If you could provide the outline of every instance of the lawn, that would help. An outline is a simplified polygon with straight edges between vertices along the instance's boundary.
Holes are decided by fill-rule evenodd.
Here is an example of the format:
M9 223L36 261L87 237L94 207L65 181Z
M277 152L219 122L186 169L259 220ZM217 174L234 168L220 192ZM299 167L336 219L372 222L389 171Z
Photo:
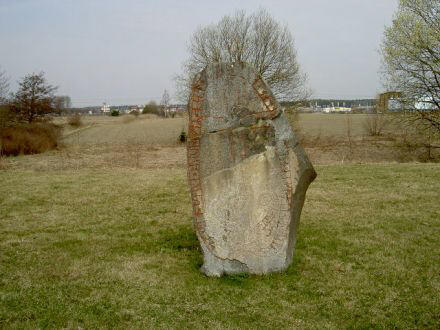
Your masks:
M166 169L106 168L99 170L91 168L33 170L19 167L0 171L0 328L197 328L304 328L308 329L373 328L440 328L440 166L436 164L383 164L355 165L317 165L318 178L309 189L303 212L294 262L287 272L263 276L230 276L219 278L208 278L198 271L203 258L191 225L191 208L185 169L180 167Z

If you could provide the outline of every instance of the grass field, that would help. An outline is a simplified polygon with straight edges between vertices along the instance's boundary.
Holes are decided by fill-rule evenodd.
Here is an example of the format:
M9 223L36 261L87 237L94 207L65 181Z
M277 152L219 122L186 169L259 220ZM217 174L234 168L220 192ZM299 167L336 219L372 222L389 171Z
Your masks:
M185 118L174 118L170 119L154 118L142 116L136 118L130 115L119 117L97 116L91 117L83 116L85 126L81 128L67 131L66 134L65 143L70 144L90 145L91 144L115 144L140 143L154 145L175 145L179 135L182 131L187 129L187 122Z
M187 117L182 117L167 119L141 116L135 119L134 117L125 115L120 117L98 116L82 116L85 126L78 130L72 130L67 132L68 137L66 143L78 143L82 144L126 142L130 140L134 140L152 144L174 144L181 131L187 129ZM317 135L337 137L345 137L347 133L347 115L333 114L300 114L299 117L301 127L304 132L310 135L316 136ZM365 120L369 115L359 114L349 116L351 127L351 134L355 137L360 137L366 134L363 124ZM57 121L63 124L66 119L62 118ZM75 132L81 132L81 134L75 134Z
M0 212L0 327L13 328L195 328L288 328L295 327L311 329L334 328L437 328L440 324L440 212L438 206L440 191L440 166L427 164L402 164L398 165L347 165L317 166L318 178L309 190L300 228L295 260L287 272L265 276L229 276L218 279L206 277L200 273L201 255L191 224L191 207L184 169L153 170L119 169L98 171L94 170L36 172L25 170L1 171Z
M64 147L43 154L0 159L0 328L68 328L197 328L299 328L303 329L378 328L440 328L440 164L390 163L379 153L380 164L360 147L364 138L360 129L361 117L352 116L352 141L344 141L344 115L306 115L301 118L302 129L332 137L342 134L337 143L305 148L315 162L318 178L309 188L302 216L294 262L287 272L263 276L230 276L209 279L198 271L203 258L192 227L191 206L186 177L185 147L176 141L186 119L132 119L86 116L83 128L65 130Z
M365 128L365 123L371 115L359 114L346 115L340 114L300 114L297 126L300 130L299 135L312 161L319 164L350 163L404 162L413 161L440 160L440 147L428 152L422 145L416 148L400 143L402 130L394 124L390 123L383 136L373 137L369 136ZM68 146L78 148L80 154L88 153L92 149L94 155L107 154L107 159L117 159L128 150L130 154L121 158L131 158L134 150L141 148L146 149L150 146L160 146L173 147L178 145L177 141L182 130L187 130L187 118L183 117L168 119L143 116L136 118L127 115L120 117L96 116L83 116L85 125L78 129L66 129L64 143ZM117 147L119 152L112 156L112 151ZM58 119L62 124L66 119ZM180 154L178 159L183 159ZM410 137L408 141L414 141ZM440 141L436 144L440 145Z

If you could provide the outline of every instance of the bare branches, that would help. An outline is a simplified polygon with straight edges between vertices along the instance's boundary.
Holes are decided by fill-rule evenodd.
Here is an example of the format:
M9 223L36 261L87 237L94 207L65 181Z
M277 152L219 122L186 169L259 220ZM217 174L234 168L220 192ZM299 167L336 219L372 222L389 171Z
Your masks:
M0 70L0 105L6 101L7 96L9 88L9 80L7 76L5 71Z
M48 84L42 72L38 74L31 74L24 77L19 83L19 89L13 96L13 98L10 103L10 110L15 113L19 120L31 123L37 119L41 118L48 114L56 112L58 110L55 106L55 99L54 92L58 88Z
M386 29L382 46L382 50L387 79L390 87L395 90L402 92L405 107L416 115L419 121L440 131L440 2L436 0L400 0L400 5L392 26Z
M165 117L169 117L169 113L170 97L168 92L165 88L163 95L162 94L161 105L162 115Z
M198 29L193 35L190 41L189 48L190 58L183 65L183 74L176 77L176 84L181 97L187 98L190 83L194 75L211 62L246 62L252 64L265 80L278 98L296 101L305 97L307 93L306 86L306 76L299 71L293 39L287 26L282 26L277 22L264 10L260 10L249 16L243 11L237 11L233 16L225 16L217 23Z

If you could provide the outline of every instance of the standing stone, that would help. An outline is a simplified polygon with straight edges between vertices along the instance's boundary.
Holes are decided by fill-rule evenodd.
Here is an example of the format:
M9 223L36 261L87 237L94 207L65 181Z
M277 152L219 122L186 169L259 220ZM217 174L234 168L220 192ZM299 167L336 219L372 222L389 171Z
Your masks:
M285 116L270 90L253 68L245 64L230 64L223 63L208 65L194 80L189 106L189 124L187 149L188 163L188 174L192 197L194 225L204 256L203 273L212 276L219 276L223 274L244 273L262 274L286 269L292 261L300 215L308 186L316 178L316 173L294 134Z

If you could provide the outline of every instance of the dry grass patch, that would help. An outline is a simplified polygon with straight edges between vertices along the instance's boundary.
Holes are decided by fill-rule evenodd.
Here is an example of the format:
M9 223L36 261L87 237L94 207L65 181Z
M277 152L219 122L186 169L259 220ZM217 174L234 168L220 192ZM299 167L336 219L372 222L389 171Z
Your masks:
M133 115L123 115L121 119L124 124L126 124L131 123L136 120L136 117Z
M375 114L368 115L360 114L351 114L347 115L337 114L300 114L292 122L303 145L313 163L318 164L353 163L376 163L399 162L436 162L440 161L440 140L435 140L433 136L428 144L425 135L409 131L398 122L398 116Z
M323 114L319 113L309 114L305 113L303 114L299 114L299 123L302 129L306 134L314 136L319 135L323 137L341 138L341 137L345 138L347 134L347 117L351 117L351 133L354 138L361 137L365 135L364 125L365 121L371 116L367 114Z
M67 145L78 144L82 145L89 144L124 144L128 142L133 141L151 145L175 145L182 130L187 128L187 123L183 118L165 119L142 119L142 116L138 119L130 116L124 116L113 121L111 120L108 121L96 122L91 128L84 131L78 136L70 135L64 140ZM131 118L129 122L124 124L123 117Z
M66 126L64 130L64 147L43 154L26 157L11 157L0 159L0 168L11 169L58 170L96 168L127 168L138 169L186 167L186 145L177 140L186 127L186 118L162 119L144 118L148 115L142 115L132 122L125 124L118 118L103 116L98 117L84 116L84 126L77 129L72 129ZM362 122L366 115L329 115L303 114L299 123L301 141L313 163L319 164L382 163L390 162L433 161L440 159L440 148L427 148L409 135L398 136L389 132L382 136L376 137L365 136L362 132ZM320 125L327 121L333 135L328 135Z
M129 142L125 144L115 145L104 144L98 145L72 145L65 147L59 148L59 150L47 152L43 154L3 158L0 158L0 168L11 170L16 169L24 169L38 171L80 170L91 169L143 169L166 168L182 168L186 166L186 149L181 146L176 146L164 147L134 142Z
M0 129L0 156L12 156L42 153L55 148L59 145L61 133L61 128L55 124L49 123L35 123L31 124L21 124Z
M80 114L76 114L69 116L67 119L67 123L69 126L77 128L82 126L83 125L82 121L81 116Z

